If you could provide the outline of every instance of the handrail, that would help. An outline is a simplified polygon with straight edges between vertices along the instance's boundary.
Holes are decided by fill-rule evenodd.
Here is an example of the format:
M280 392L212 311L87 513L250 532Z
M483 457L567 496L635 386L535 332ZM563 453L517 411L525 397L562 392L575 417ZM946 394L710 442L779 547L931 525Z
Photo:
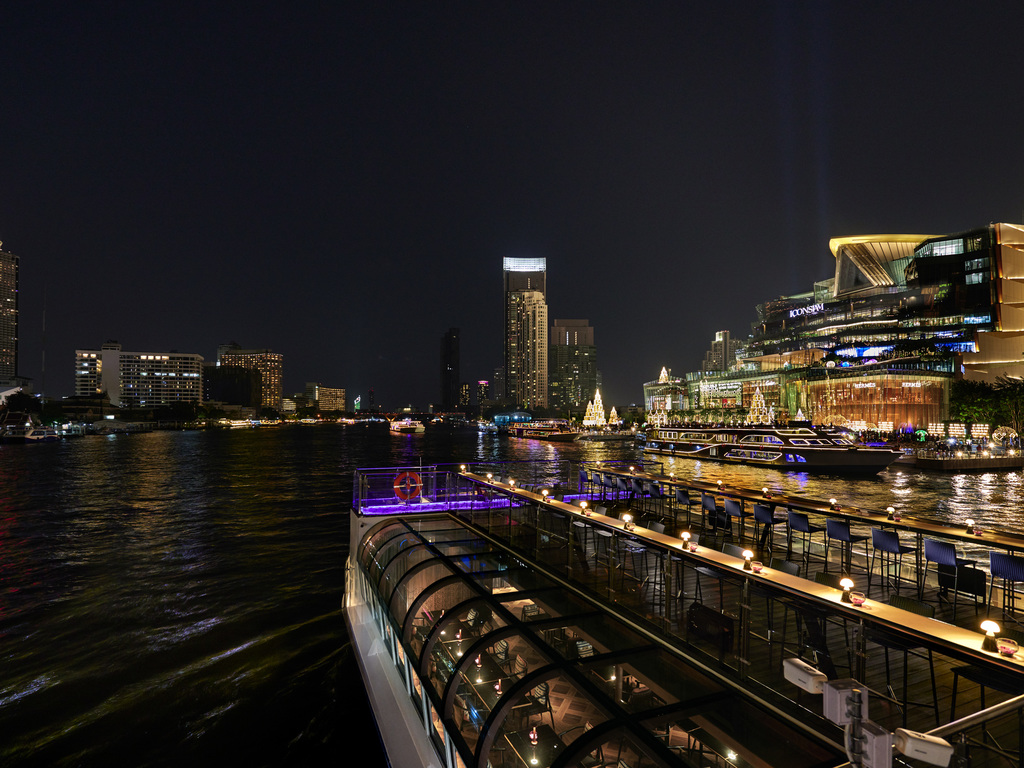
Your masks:
M1024 695L1018 695L1005 701L928 731L928 735L943 737L962 731L974 726L985 723L1008 712L1024 707Z

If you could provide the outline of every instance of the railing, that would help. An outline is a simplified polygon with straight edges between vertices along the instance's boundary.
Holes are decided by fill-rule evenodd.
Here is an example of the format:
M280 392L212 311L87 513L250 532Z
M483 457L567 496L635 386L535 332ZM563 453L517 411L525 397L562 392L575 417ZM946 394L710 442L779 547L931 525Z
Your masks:
M896 713L910 708L911 694L900 690L898 679L880 671L881 656L893 647L919 648L932 654L932 659L907 656L907 664L920 666L928 678L928 666L947 679L954 667L965 665L1018 681L1024 688L1024 665L981 651L982 635L931 619L923 620L873 599L873 611L839 604L839 591L802 579L765 578L737 568L739 561L705 548L693 555L663 538L624 529L620 521L582 515L570 505L540 500L462 476L457 485L484 491L489 503L453 510L460 518L516 551L542 571L603 599L620 614L648 631L726 671L780 709L792 709L795 691L781 673L781 658L799 655L831 678L874 676L875 695ZM938 722L949 703L909 712L909 724L922 731L927 721ZM803 701L799 708L823 715L820 702ZM957 721L963 727L974 727L974 720ZM1019 750L1004 750L1019 759Z

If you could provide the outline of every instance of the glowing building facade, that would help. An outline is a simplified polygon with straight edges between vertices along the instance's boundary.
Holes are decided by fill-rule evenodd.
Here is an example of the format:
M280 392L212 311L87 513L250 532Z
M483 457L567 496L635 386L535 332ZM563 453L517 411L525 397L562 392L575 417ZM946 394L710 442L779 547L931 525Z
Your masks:
M0 250L0 383L12 383L17 375L18 361L18 333L19 311L18 304L19 292L19 256Z
M548 310L546 300L546 258L505 258L503 262L504 282L504 392L506 400L524 408L541 408L548 406Z
M747 408L758 386L768 405L791 416L801 409L812 421L874 425L880 428L908 428L940 421L948 416L949 385L955 377L991 382L1001 375L1024 376L1024 226L1000 223L949 235L881 235L835 238L829 244L836 261L834 277L816 283L811 291L770 301L757 307L758 319L733 371L688 374L687 385L694 410Z
M95 397L106 392L112 406L127 407L151 407L181 402L202 402L203 357L199 355L174 352L124 352L118 342L107 342L98 350L76 350L75 377L75 396L80 397Z
M239 367L258 371L261 379L262 407L280 410L283 396L283 355L267 349L242 349L236 344L222 346L218 350L218 366Z

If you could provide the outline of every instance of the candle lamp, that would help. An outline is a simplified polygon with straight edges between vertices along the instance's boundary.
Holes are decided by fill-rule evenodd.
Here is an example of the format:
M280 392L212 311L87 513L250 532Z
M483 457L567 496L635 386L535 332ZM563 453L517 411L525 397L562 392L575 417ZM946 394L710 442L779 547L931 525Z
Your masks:
M894 519L895 510L894 507L890 506L886 508L887 515L887 519L891 520Z
M460 471L464 473L467 469L467 465L463 464L461 465L460 466Z
M772 494L767 487L764 487L760 490L762 490L762 496L767 499L768 499L772 498Z
M720 491L723 485L723 481L722 480L718 480L717 482L717 486Z
M982 622L980 626L986 633L982 643L981 649L985 651L998 652L998 646L996 640L996 633L1000 631L1000 626L995 621L987 620Z
M542 489L541 492L542 498L546 501L547 497L549 493L548 489Z
M832 510L839 510L840 508L839 503L838 505L837 499L834 498L830 498L829 502Z
M633 518L630 514L625 514L622 518L624 524L624 528L629 531L634 531Z
M851 590L854 584L853 580L847 577L840 580L840 584L843 590L841 598L841 602L847 603L851 603Z
M486 478L487 476L488 481L491 481L493 478L493 473L487 473Z
M513 478L509 478L508 483L510 487L514 487L515 483L515 481Z
M752 562L753 552L750 550L744 550L742 554L744 559L743 570L752 570Z
M975 521L972 519L968 519L964 522L966 522L966 533L970 534L974 534L974 527Z
M533 746L537 746L539 738L536 727L535 725L531 730L529 734L530 741Z
M591 515L587 508L587 501L580 501L580 506L582 513L586 516Z

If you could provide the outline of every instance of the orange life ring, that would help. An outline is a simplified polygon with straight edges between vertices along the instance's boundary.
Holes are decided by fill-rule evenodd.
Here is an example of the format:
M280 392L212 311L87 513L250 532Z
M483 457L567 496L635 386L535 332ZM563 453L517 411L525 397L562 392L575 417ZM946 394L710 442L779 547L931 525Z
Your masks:
M408 501L420 495L422 487L422 483L421 478L418 473L405 471L399 474L394 481L394 489L396 497L404 501Z

